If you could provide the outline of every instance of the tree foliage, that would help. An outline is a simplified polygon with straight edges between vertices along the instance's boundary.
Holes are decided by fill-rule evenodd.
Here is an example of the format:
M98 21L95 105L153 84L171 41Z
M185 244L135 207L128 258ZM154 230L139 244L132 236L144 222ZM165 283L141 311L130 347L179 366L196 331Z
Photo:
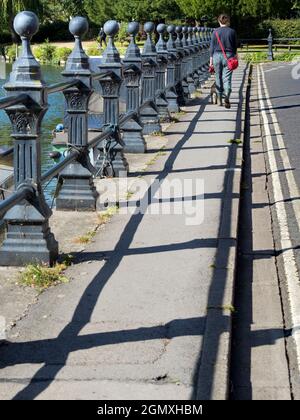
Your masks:
M202 16L207 16L211 22L221 12L227 12L231 14L235 22L244 21L248 18L259 20L275 18L285 18L296 17L300 10L300 0L113 0L0 0L0 34L6 31L12 31L12 23L14 15L22 10L31 10L37 12L42 24L52 23L58 20L67 22L72 17L76 15L85 15L92 22L100 28L107 19L116 19L122 22L136 20L142 23L151 20L157 22L192 19L201 20Z

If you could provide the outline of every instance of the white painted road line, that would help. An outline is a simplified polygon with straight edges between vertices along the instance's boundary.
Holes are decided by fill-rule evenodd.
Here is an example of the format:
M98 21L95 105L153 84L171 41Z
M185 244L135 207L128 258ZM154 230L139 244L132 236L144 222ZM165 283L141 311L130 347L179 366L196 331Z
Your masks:
M291 311L292 329L292 336L295 341L298 367L300 371L300 282L292 243L289 232L288 219L285 206L283 193L275 155L270 126L266 110L268 107L273 122L276 136L278 142L279 148L285 148L283 139L280 133L279 125L271 103L270 96L266 84L262 66L258 70L258 83L259 97L266 138L267 152L269 162L274 193L275 205L280 232L281 239L280 243L282 251L283 261L289 302ZM290 193L294 198L299 197L299 194L294 177L291 171L287 171L287 180ZM288 156L284 156L284 151L282 151L284 158L283 164L286 169L291 167ZM267 106L264 104L263 95L263 87L265 92ZM297 210L299 203L297 199L294 205Z

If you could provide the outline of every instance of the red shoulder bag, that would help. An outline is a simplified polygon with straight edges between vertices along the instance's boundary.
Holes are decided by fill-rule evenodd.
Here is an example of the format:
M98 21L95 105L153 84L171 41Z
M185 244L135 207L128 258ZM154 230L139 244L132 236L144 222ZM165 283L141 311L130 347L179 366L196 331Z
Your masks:
M236 57L228 59L228 58L225 51L224 47L219 36L218 32L216 31L215 33L219 44L223 53L224 57L227 61L228 65L228 69L231 71L232 71L236 70L239 66L239 62L237 58Z

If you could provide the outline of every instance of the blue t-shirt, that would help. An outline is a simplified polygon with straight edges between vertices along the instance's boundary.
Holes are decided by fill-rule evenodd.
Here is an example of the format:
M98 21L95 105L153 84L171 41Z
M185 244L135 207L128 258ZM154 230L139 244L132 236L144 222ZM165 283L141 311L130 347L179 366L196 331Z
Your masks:
M217 28L213 34L211 42L210 51L210 55L213 56L215 52L216 53L222 52L222 50L218 42L215 32L218 32L221 41L224 47L225 51L229 58L234 57L237 53L237 35L235 30L229 27L219 27L221 28Z

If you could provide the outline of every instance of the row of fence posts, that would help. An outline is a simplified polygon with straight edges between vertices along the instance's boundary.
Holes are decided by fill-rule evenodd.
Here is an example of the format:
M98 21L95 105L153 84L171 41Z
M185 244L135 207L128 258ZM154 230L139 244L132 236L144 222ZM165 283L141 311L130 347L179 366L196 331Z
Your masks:
M104 30L108 37L108 44L96 73L91 70L90 61L83 49L81 40L88 30L88 21L80 16L71 20L69 28L75 39L75 45L63 72L64 82L49 86L44 83L40 65L32 53L30 42L39 27L38 18L31 12L22 12L15 17L14 26L22 41L22 53L15 63L5 88L7 96L0 100L0 109L4 109L11 121L14 144L14 176L15 192L6 200L0 203L0 217L5 219L6 227L5 238L0 250L0 266L20 266L32 262L51 264L58 259L58 244L49 228L49 222L52 212L45 199L43 188L44 184L57 176L61 187L56 203L57 210L80 211L95 211L98 196L94 183L94 177L110 165L114 176L127 173L129 169L124 153L146 153L145 135L161 131L161 123L170 121L172 113L178 112L209 77L209 51L212 29L199 27L195 28L161 24L156 27L159 39L156 45L153 40L154 24L150 22L143 25L148 37L141 53L135 40L140 26L136 21L128 24L130 43L122 61L113 40L120 28L116 20L105 23ZM65 98L68 127L68 155L64 160L52 168L45 174L41 174L41 146L40 137L42 121L48 109L48 95L56 92L63 92ZM103 101L103 124L100 134L92 142L88 143L88 124L89 102L95 83L100 84ZM126 99L126 114L120 117L120 88L125 85ZM97 156L96 165L92 165L89 158L91 148Z

